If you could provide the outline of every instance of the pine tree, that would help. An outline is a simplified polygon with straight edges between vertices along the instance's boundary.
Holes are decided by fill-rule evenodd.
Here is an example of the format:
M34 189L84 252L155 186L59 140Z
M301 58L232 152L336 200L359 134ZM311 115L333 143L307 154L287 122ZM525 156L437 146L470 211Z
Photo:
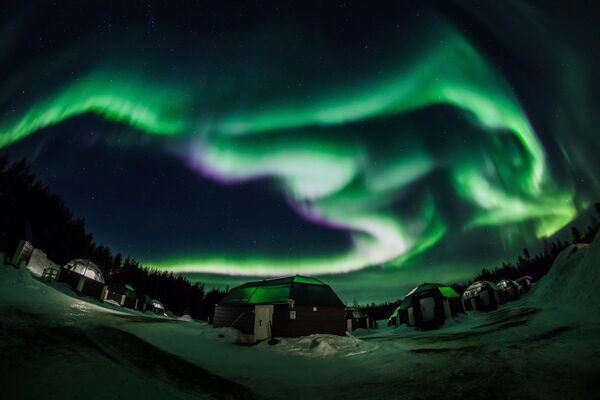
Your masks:
M122 262L122 257L121 253L117 253L114 258L113 261L112 268L110 274L113 275L117 273L121 269L123 261Z

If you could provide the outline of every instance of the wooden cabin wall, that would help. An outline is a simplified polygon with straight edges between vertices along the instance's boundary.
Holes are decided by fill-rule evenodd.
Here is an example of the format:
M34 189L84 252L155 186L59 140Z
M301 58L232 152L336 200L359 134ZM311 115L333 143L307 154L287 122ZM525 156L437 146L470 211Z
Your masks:
M215 306L215 311L213 323L213 327L232 327L237 329L246 334L254 334L254 306L248 305L230 305L225 304Z
M116 292L112 290L108 290L105 301L106 300L111 300L116 302L119 304L121 303L122 295L121 293Z
M105 285L102 283L94 280L85 276L69 270L65 268L62 268L57 278L57 281L67 283L73 290L77 292L77 287L79 282L83 277L84 283L80 294L92 297L101 300L103 290Z
M101 300L103 290L105 285L102 283L97 281L90 278L84 277L85 281L84 285L81 292L84 295L92 297Z
M274 336L287 337L299 337L317 333L326 334L331 334L343 336L346 332L346 327L345 308L333 306L317 306L315 312L312 306L296 306L293 310L286 304L281 305L275 305L273 316L273 327L272 332ZM295 311L296 315L296 319L290 319L290 311Z
M461 298L451 298L449 299L448 299L452 316L456 316L459 313L464 313L465 309L464 304Z
M136 307L137 297L125 296L125 300L123 306L124 307L133 309Z
M366 317L363 317L359 318L348 318L346 319L352 321L352 330L361 329L366 329L370 328L368 318Z
M65 268L62 268L59 273L57 280L59 282L64 282L68 284L71 288L75 290L79 281L79 279L81 275L69 270Z
M403 324L410 325L409 314L408 309L400 309L398 315L399 315L398 319L398 323L397 325Z

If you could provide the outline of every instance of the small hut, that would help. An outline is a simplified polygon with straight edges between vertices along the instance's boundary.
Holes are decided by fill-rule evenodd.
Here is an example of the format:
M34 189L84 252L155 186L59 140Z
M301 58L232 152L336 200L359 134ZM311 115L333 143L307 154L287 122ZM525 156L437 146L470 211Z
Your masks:
M117 284L113 284L115 285L110 285L104 293L103 300L108 301L112 301L123 307L134 309L138 308L137 307L138 299L135 290L129 285Z
M366 314L363 311L356 307L350 307L346 309L346 328L348 332L350 332L360 328L363 329L377 329L377 322Z
M252 335L254 341L263 340L273 336L290 337L298 337L318 333L341 335L345 335L346 331L345 307L343 303L330 286L315 278L295 275L291 277L250 282L232 289L215 307L213 327L233 327L248 335Z
M531 288L533 283L533 279L530 275L526 275L524 276L519 278L514 281L519 284L522 293L527 293Z
M156 300L152 300L152 312L159 315L166 316L166 311L164 306L160 301Z
M504 279L500 281L497 285L501 290L503 292L504 296L507 301L514 301L520 299L520 292L521 290L519 285L516 281Z
M388 325L396 325L405 324L422 329L435 329L443 325L446 319L454 317L459 313L465 312L461 297L456 291L449 286L437 283L423 283L412 290L404 297L401 304L394 312L388 321Z
M102 272L99 267L89 260L85 259L76 259L71 261L61 268L56 281L67 283L77 294L93 297L101 301L105 288L105 282Z
M496 309L499 304L503 304L505 302L503 293L497 285L489 281L476 281L466 289L462 296L466 310L492 311Z

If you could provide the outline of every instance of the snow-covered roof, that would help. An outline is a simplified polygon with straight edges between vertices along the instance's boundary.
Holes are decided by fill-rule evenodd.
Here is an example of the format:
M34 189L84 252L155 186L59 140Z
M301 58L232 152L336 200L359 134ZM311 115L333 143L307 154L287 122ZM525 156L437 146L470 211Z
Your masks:
M492 282L488 281L476 281L469 286L464 292L462 297L465 299L469 299L478 296L481 291L485 289L490 288L495 291L499 291L501 290L497 285Z
M164 306L160 301L156 300L153 299L152 302L153 306L157 308L161 308L164 309Z
M518 286L518 284L517 282L512 280L505 279L500 281L499 281L497 285L501 290L505 290L512 286Z

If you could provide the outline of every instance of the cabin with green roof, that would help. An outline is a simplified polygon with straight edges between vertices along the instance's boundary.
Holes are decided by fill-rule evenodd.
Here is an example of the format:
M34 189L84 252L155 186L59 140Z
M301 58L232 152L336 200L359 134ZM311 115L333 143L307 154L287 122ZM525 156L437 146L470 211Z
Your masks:
M111 302L116 303L121 306L126 308L137 309L139 301L138 297L134 288L127 284L112 284L106 288L103 294L102 300Z
M296 275L289 277L250 282L231 289L216 306L213 322L213 327L233 327L248 335L252 335L255 341L263 340L272 337L297 337L319 333L325 334L346 335L345 307L343 303L330 286L315 278Z
M360 309L357 307L346 307L346 327L348 332L351 332L357 329L376 329L378 326L376 320L372 318Z
M404 324L422 329L436 329L443 325L446 319L455 317L459 313L464 313L464 306L460 295L453 289L449 286L437 283L423 283L412 290L403 298L402 302L389 318L388 325L397 325Z

